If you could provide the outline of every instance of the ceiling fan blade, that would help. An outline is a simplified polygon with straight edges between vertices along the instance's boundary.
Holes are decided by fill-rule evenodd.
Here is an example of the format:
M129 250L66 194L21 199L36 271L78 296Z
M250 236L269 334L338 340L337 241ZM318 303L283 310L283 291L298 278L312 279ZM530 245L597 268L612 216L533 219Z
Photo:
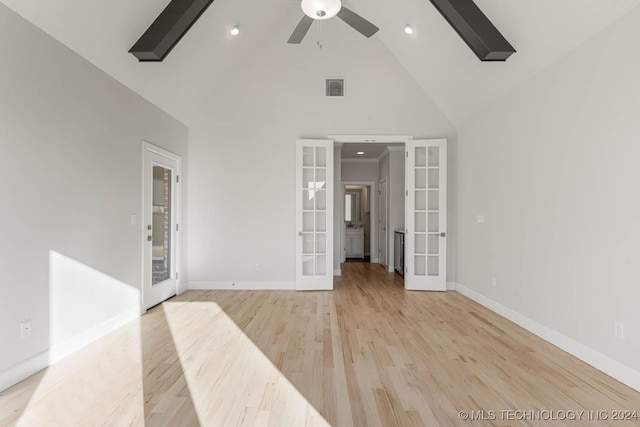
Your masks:
M299 23L290 37L288 41L289 44L300 44L304 38L314 20L311 18L305 15Z
M343 6L337 15L337 16L353 28L359 32L363 35L368 38L375 34L379 29L379 28L374 25L354 12Z

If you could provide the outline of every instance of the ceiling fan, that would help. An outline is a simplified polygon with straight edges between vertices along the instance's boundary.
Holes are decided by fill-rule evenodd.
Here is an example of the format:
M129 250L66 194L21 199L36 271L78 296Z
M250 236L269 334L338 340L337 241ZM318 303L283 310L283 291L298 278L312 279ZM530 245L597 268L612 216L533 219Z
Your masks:
M368 38L375 34L380 29L357 14L343 6L341 0L302 0L301 7L305 15L296 27L288 41L289 44L300 44L304 38L314 20L325 20L337 16L357 31Z

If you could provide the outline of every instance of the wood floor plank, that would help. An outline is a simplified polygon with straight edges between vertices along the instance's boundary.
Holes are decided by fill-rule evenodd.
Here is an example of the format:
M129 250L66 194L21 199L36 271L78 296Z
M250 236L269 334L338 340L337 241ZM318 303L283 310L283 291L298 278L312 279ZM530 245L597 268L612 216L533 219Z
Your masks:
M639 426L640 421L584 420L556 420L552 423L525 419L500 419L501 410L594 411L624 409L640 411L640 394L458 293L411 292L404 290L399 276L371 263L347 263L332 292L258 291L190 291L150 310L147 314L0 394L0 426L310 426L544 426ZM478 421L461 420L460 410L494 412L497 418Z

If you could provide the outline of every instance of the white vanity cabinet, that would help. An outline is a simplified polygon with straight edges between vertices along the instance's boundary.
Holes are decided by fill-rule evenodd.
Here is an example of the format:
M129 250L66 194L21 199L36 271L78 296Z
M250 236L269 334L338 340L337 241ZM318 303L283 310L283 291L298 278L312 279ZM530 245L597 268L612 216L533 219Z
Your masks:
M345 250L347 258L364 258L364 228L346 228L346 245Z

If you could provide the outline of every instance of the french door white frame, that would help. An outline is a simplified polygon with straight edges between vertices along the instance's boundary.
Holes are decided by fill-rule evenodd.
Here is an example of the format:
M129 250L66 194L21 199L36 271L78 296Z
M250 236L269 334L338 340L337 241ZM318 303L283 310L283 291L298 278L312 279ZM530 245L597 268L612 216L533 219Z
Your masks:
M447 142L444 138L432 140L412 140L406 144L405 153L405 257L404 261L405 271L405 288L412 290L446 291L447 249Z
M296 260L296 290L333 290L334 235L334 141L330 140L304 139L297 139L296 144ZM319 160L321 152L324 152L324 161ZM324 202L320 202L320 194L324 194ZM322 238L324 234L324 248L322 248ZM322 222L322 214L324 214L324 226ZM324 173L324 182L320 179ZM303 182L308 182L306 187Z
M337 144L352 143L405 143L405 149L413 139L413 135L375 135L371 134L365 135L328 135L328 138L332 140ZM440 271L443 276L444 288L438 283L437 290L446 290L446 238L443 238L442 252L444 263L440 265ZM443 193L444 199L444 208L443 212L445 229L440 230L446 234L446 218L447 214L446 207L446 169L447 157L445 148L443 168L445 188ZM408 288L406 274L408 266L407 265L408 258L414 258L414 248L408 246L405 237L405 257L404 261L405 267L405 288ZM409 189L407 181L407 172L405 169L405 232L408 224L406 217L409 211L409 198L407 193ZM335 209L340 209L344 210L342 206L336 206ZM439 140L443 142L446 148L446 140ZM387 246L387 258L390 249ZM379 235L378 241L384 237ZM340 203L344 203L344 198L342 198ZM421 287L421 289L427 290L427 287ZM386 263L389 264L389 259Z
M180 262L181 255L180 246L180 234L179 225L181 221L181 185L180 181L181 169L181 157L176 154L143 140L142 149L142 157L143 161L142 168L142 217L141 222L142 234L142 258L143 262L142 271L141 312L144 313L150 307L163 301L179 292ZM172 183L172 193L171 210L172 214L171 235L171 253L170 257L172 277L167 280L168 284L158 284L152 287L152 243L147 239L151 232L148 228L152 223L152 210L151 205L153 186L153 179L149 180L154 164L173 170Z

